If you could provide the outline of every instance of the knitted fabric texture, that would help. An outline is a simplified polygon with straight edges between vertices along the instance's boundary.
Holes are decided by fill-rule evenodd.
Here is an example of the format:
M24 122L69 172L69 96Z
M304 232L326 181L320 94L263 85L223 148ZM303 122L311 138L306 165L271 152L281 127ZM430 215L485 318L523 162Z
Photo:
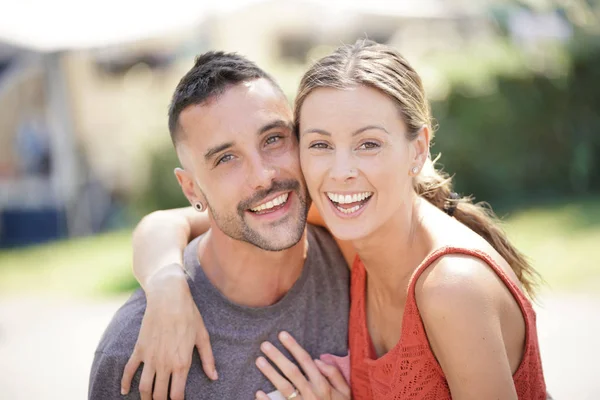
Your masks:
M349 341L351 365L351 383L353 400L451 400L451 394L443 372L430 347L415 298L415 284L420 275L437 259L448 254L464 254L478 258L487 263L506 285L518 303L525 320L526 330L525 348L521 363L513 376L515 386L519 400L546 400L546 388L543 374L536 327L536 315L531 303L490 256L477 250L451 247L445 247L437 250L428 256L415 271L410 280L402 323L401 339L388 353L377 359L366 323L366 272L361 260L357 257L352 268L351 289L351 306L349 328Z

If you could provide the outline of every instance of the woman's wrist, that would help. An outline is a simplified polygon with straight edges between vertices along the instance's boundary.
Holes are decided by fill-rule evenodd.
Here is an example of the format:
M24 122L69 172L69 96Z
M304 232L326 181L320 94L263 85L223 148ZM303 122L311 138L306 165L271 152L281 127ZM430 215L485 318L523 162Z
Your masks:
M187 281L187 275L182 265L178 263L170 263L160 268L146 279L146 284L142 285L147 296L155 294L160 294L165 292L171 292L174 290L189 289Z

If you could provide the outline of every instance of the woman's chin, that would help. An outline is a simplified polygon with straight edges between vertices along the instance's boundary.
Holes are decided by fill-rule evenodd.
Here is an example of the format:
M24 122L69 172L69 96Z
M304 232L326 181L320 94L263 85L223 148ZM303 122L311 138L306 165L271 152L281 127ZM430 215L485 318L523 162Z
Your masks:
M328 228L331 233L336 239L346 241L357 241L365 238L369 235L369 231L367 230L364 221L347 221L349 220L341 221L333 221L334 217L324 219L325 220Z

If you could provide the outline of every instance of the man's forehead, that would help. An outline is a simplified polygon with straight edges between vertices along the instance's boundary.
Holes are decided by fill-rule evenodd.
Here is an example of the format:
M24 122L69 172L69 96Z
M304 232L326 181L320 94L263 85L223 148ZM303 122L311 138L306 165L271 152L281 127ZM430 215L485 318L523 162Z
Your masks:
M266 79L258 79L230 87L225 92L210 100L198 105L192 105L183 110L180 116L180 124L186 134L195 128L211 129L232 127L236 125L242 125L251 129L255 129L270 119L277 118L291 121L292 117L291 107L283 94Z

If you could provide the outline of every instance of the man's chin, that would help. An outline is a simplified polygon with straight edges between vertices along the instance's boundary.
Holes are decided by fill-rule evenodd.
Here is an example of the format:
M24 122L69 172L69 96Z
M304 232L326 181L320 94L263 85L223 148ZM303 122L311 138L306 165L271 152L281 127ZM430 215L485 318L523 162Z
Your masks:
M253 245L266 251L277 252L283 251L289 249L293 247L299 243L302 237L302 235L298 238L291 238L288 240L281 240L280 238L277 240L268 240L264 239L258 240L248 240L248 243L253 244Z
M264 250L277 252L289 249L299 243L303 236L305 225L301 227L296 226L285 229L280 229L284 227L267 229L263 229L263 232L257 230L253 231L253 234L248 237L246 241Z

